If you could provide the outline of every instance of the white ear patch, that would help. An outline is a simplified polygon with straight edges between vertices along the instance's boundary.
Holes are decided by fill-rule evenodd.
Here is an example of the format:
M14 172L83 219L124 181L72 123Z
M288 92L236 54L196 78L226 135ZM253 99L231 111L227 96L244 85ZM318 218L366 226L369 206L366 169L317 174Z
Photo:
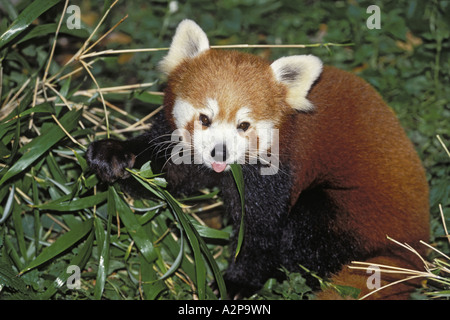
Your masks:
M165 58L161 61L159 66L162 72L168 74L185 59L193 58L205 51L209 49L209 42L207 36L204 32L194 21L186 19L181 22L178 26L174 36L168 53Z
M295 109L301 111L313 110L313 105L306 98L307 94L315 80L318 78L322 71L322 63L320 59L311 55L298 55L296 56L283 57L271 63L272 70L273 70L277 81L285 84L288 88L287 102Z

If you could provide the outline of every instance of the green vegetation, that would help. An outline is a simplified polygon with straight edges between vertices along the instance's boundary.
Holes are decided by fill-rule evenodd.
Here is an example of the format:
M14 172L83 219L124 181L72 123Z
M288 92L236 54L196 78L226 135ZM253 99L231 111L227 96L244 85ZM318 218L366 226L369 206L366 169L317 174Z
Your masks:
M193 0L187 3L174 1L69 1L81 9L81 29L69 29L74 12L65 10L66 0L26 0L15 2L0 0L0 299L212 299L216 297L206 283L215 279L224 295L221 271L226 269L228 258L234 255L227 247L230 230L225 217L218 230L203 223L207 215L221 209L220 190L201 190L201 196L175 200L165 189L164 179L153 173L148 165L132 173L154 192L155 198L148 200L131 199L115 186L104 186L87 168L84 153L90 141L108 136L124 139L146 129L145 123L161 106L164 80L156 67L169 44L177 24L186 17L197 21L208 34L212 45L255 44L354 44L350 46L323 45L305 48L240 48L272 60L284 55L314 53L325 62L356 73L374 85L398 115L425 165L430 185L430 210L432 217L432 239L423 239L447 255L450 251L440 210L448 217L450 209L449 157L443 145L449 146L450 90L450 50L450 1L356 1L224 0L219 1ZM271 280L255 299L307 299L314 296L301 276L293 272L283 284ZM414 297L420 299L432 297L448 298L449 282L427 281L427 287L417 292ZM375 3L381 8L381 29L368 29L366 8ZM436 264L435 274L448 270L448 261L437 251L428 258ZM76 272L67 272L70 265L79 266L81 274L80 289L70 290Z

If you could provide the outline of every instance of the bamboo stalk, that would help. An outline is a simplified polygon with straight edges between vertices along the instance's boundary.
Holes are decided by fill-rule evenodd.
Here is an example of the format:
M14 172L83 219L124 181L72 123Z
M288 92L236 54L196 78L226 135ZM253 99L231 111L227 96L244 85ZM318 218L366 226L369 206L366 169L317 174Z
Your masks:
M425 271L416 270L374 263L357 261L350 262L359 266L348 265L349 269L366 270L366 271L371 270L371 267L377 267L381 270L379 272L410 275L410 277L407 277L388 284L373 291L360 298L361 300L383 289L396 284L418 278L426 278L449 285L449 281L447 278L434 273L437 270L443 271L449 273L450 270L444 267L425 261L416 250L407 244L403 244L387 236L388 239L412 252L417 255L418 255L424 264ZM450 260L448 256L444 254L440 251L421 240L420 243L432 249Z
M316 44L304 44L282 45L278 45L264 44L266 45L258 44L246 44L224 45L214 45L209 47L212 49L236 49L257 48L261 49L262 48L266 49L271 48L307 48L327 47L332 46L352 46L352 43L341 44L333 43L318 43ZM90 54L84 54L80 56L80 59L84 59L104 55L108 55L128 53L156 52L161 51L167 51L170 49L167 47L162 47L160 48L153 48L131 49L126 49L116 50L110 49L102 51L89 53Z
M131 90L133 90L147 87L151 86L155 84L155 82L151 82L149 83L135 84L111 87L107 87L98 89L94 89L82 90L78 91L73 95L93 94L100 91L105 93L114 92L114 93L121 92L131 92Z
M126 19L128 18L128 14L127 14L115 25L104 34L95 42L88 48L84 51L84 53L88 52L105 38L115 29Z
M47 78L49 69L52 61L59 33L63 19L65 15L69 0L66 0L65 3L63 11L57 27L53 41L53 43L48 61L44 74L43 81L43 83L45 83Z
M86 149L86 147L78 142L77 140L72 137L68 131L64 128L56 117L56 116L52 114L53 115L51 115L54 120L57 124L69 138L73 142L81 147L82 149Z

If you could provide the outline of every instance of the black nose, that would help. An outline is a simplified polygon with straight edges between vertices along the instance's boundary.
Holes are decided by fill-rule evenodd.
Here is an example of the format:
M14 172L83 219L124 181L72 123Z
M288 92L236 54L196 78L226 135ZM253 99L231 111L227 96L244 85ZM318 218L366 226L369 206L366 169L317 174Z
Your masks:
M221 143L215 146L211 152L211 156L215 161L220 162L225 162L227 158L227 154L226 145Z

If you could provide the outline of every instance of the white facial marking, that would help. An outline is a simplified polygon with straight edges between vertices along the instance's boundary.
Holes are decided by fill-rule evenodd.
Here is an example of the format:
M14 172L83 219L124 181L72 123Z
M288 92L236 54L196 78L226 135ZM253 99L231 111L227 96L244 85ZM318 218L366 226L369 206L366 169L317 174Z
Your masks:
M244 122L248 122L251 123L253 122L251 116L251 109L250 109L246 107L242 107L237 111L236 116L237 124Z
M190 103L186 101L181 99L177 99L174 104L174 106L173 111L172 111L176 127L180 129L186 128L187 125L197 113L197 111Z
M219 111L219 106L217 100L209 98L208 98L206 102L206 108L208 109L211 114L211 119L218 115Z

